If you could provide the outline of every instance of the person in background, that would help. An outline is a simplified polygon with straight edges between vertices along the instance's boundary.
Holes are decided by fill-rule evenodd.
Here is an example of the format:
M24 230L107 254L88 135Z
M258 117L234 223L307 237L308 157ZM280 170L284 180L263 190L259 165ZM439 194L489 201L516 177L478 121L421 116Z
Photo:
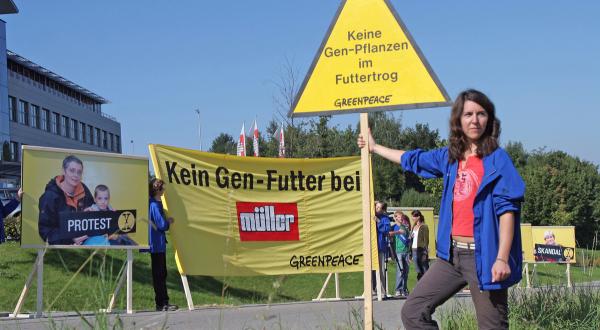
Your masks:
M428 227L425 223L424 217L419 210L415 210L411 213L414 223L412 234L412 256L417 274L417 280L418 282L429 268L429 258L428 254L429 238L429 231Z
M375 215L374 219L376 224L378 247L378 256L380 280L381 280L382 294L385 298L387 294L386 281L387 280L386 273L386 265L389 242L388 237L390 229L390 220L387 214L387 204L379 200L375 205Z
M169 304L169 298L166 283L167 277L166 254L166 232L174 222L173 218L165 216L161 198L165 190L163 181L155 178L149 182L149 237L153 285L155 293L155 298L156 310L161 311L173 311L178 309L177 305Z
M396 273L396 280L395 297L408 297L409 292L408 291L407 285L409 270L409 262L411 245L410 244L410 238L411 228L409 218L400 211L396 211L394 214L395 225L391 229L390 236L395 236Z
M6 236L4 224L4 218L13 212L19 205L23 195L22 188L20 188L17 193L17 199L12 199L5 205L0 201L0 244L6 241Z
M525 192L525 185L508 154L499 146L500 122L496 117L495 106L485 94L472 88L459 93L452 107L449 121L450 131L448 146L429 151L419 149L408 151L393 149L377 144L370 132L367 136L359 135L357 143L361 149L368 143L369 151L401 165L404 170L414 173L423 178L442 178L443 185L436 244L437 260L417 284L404 304L401 313L403 325L408 329L438 329L437 323L431 317L437 308L466 285L470 287L479 329L508 329L508 288L521 280L522 262L522 247L520 233L520 214Z

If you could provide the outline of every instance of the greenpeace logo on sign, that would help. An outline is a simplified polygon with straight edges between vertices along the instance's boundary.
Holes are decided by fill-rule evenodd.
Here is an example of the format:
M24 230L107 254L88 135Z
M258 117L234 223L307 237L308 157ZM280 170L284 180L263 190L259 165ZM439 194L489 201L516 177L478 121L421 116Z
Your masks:
M298 217L297 203L242 202L236 202L239 232L241 241L299 241Z

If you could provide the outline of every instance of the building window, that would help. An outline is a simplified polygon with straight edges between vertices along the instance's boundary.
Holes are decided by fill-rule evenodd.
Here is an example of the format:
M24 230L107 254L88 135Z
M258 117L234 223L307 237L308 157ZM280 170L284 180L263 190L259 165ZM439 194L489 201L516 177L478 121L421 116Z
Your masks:
M11 141L10 144L10 160L13 161L18 161L19 157L19 149L18 142Z
M27 104L25 101L19 100L18 105L18 122L21 124L26 124L27 119L26 112Z
M121 144L120 137L119 135L115 135L116 148L116 152L121 153Z
M68 137L68 124L69 122L68 117L64 116L61 116L60 127L60 135L63 136Z
M82 122L80 122L78 134L78 140L85 143L85 133L86 125Z
M69 131L69 137L76 140L78 137L78 124L76 120L72 119L70 120Z
M39 128L39 106L35 105L31 104L33 105L30 105L30 118L29 122L31 127L35 128Z
M101 147L101 130L98 128L96 128L96 145L99 147Z
M108 148L108 144L107 133L106 131L102 130L102 148L106 149Z
M43 108L40 114L40 129L42 129L44 131L48 131L49 129L48 120L49 114L49 110Z
M57 113L53 112L51 118L50 129L51 127L51 133L55 134L59 134L60 132L59 126L60 120L60 115Z
M109 133L109 149L110 151L114 151L114 135L111 133Z
M16 98L11 96L9 96L9 117L11 121L16 122L17 120L17 107Z
M88 125L88 129L87 132L88 136L87 141L88 143L93 145L95 144L93 140L94 134L93 134L94 132L93 127L90 125Z

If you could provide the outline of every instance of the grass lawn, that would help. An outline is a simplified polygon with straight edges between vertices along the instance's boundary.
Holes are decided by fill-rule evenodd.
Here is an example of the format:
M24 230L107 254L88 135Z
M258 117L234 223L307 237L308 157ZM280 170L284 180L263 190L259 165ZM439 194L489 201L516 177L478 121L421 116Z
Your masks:
M44 260L44 310L57 311L91 311L106 307L126 258L126 251L110 251L100 250L73 280L69 283L71 278L90 255L93 250L48 250ZM306 301L317 297L327 274L309 275L264 276L246 277L222 277L188 276L190 287L195 305L229 305L271 303L291 301ZM0 246L0 278L2 282L0 289L0 311L12 311L17 301L26 279L31 270L36 257L36 250L20 248L18 243L9 242ZM149 254L134 252L133 288L133 304L135 310L154 309L154 303ZM555 284L566 284L565 265L537 265L534 285ZM170 302L183 307L186 303L180 278L173 258L168 256L168 285ZM340 278L340 290L343 298L362 295L362 273L341 273ZM582 268L573 266L571 269L573 282L600 280L600 272L588 267L584 273ZM36 292L36 281L34 280L22 312L35 310ZM395 277L395 264L389 263L389 288L392 293ZM335 297L335 290L333 276L323 297ZM117 309L125 309L125 294L123 289L118 298ZM411 268L409 279L409 290L414 287L415 275ZM173 256L173 250L168 250L168 255Z

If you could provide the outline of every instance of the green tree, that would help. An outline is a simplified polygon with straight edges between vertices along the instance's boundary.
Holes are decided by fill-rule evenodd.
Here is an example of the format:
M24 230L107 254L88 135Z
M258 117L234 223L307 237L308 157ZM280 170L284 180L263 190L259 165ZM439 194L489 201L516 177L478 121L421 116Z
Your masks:
M209 150L210 152L226 154L235 155L237 150L237 146L236 142L230 134L222 133L214 139L211 146Z
M509 141L505 147L504 146L505 151L509 154L515 166L519 171L523 170L526 164L527 164L527 160L529 156L525 150L521 142L517 142Z
M523 206L523 219L535 225L574 225L576 229L576 237L580 245L590 244L596 232L600 230L598 205L600 197L600 177L597 166L590 163L568 155L561 151L546 152L542 149L533 152L529 157L526 165L521 173L526 184L526 191L525 202Z
M399 201L405 189L405 179L400 166L378 156L372 155L372 163L374 194L377 199L389 201ZM380 112L369 115L369 126L377 143L388 147L397 149L401 148L399 138L401 131L401 119L385 112ZM353 140L352 143L357 143Z
M399 141L400 149L407 150L412 150L418 148L426 150L430 150L439 147L440 142L439 131L430 129L428 124L417 123L414 128L408 127L402 130L399 136ZM405 181L406 189L413 189L419 192L425 192L425 182L428 181L420 178L416 175L410 172L403 172Z

